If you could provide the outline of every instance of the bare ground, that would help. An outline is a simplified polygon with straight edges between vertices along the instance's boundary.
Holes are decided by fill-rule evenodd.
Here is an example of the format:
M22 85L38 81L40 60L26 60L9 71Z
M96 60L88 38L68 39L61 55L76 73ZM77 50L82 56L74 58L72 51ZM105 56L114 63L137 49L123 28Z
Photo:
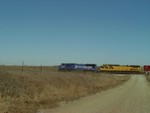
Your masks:
M60 106L56 108L52 109L43 110L39 110L38 113L150 113L150 83L147 81L145 76L141 75L133 75L130 80L123 85L100 93L98 93L92 96L88 96L72 102L70 102L67 104L60 104Z

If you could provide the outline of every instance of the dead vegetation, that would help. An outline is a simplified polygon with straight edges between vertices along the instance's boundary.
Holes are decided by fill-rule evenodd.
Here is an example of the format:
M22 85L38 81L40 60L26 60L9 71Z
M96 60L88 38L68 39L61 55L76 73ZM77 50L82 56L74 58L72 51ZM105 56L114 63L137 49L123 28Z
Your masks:
M97 73L67 72L58 72L53 68L45 67L40 71L39 72L40 67L26 67L22 73L21 68L22 67L0 67L0 113L35 113L39 109L56 107L60 101L69 101L80 98L81 97L99 92L115 86L129 79L129 76L118 76L102 75Z
M150 74L146 75L147 80L150 82L150 75L148 75Z

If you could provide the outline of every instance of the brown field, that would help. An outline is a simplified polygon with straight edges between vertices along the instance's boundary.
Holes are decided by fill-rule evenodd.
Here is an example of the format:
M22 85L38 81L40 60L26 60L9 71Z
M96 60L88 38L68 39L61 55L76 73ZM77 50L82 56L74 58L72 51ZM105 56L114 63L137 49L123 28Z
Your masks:
M114 76L106 74L95 73L85 72L87 73L79 72L58 72L56 67L44 67L24 66L23 70L22 71L22 67L16 66L0 66L0 113L35 113L39 109L48 108L52 108L58 106L61 101L67 102L84 96L93 94L102 91L120 84L126 81L131 77L129 76Z

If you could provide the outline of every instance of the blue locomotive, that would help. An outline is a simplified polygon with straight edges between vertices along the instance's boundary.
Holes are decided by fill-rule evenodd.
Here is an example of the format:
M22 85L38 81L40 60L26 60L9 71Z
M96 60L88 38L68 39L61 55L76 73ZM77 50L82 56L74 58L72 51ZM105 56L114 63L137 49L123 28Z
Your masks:
M97 71L97 65L95 64L84 64L70 63L62 63L59 67L58 69L61 71Z

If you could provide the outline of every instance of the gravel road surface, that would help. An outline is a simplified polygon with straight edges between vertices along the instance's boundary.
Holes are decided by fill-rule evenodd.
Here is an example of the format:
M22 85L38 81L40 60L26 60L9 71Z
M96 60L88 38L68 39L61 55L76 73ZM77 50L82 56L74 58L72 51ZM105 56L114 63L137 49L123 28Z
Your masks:
M131 79L124 84L112 89L95 94L91 96L88 96L72 102L68 102L67 104L63 104L63 103L58 107L53 109L41 110L37 113L150 113L150 83L148 83L144 75L132 75Z

